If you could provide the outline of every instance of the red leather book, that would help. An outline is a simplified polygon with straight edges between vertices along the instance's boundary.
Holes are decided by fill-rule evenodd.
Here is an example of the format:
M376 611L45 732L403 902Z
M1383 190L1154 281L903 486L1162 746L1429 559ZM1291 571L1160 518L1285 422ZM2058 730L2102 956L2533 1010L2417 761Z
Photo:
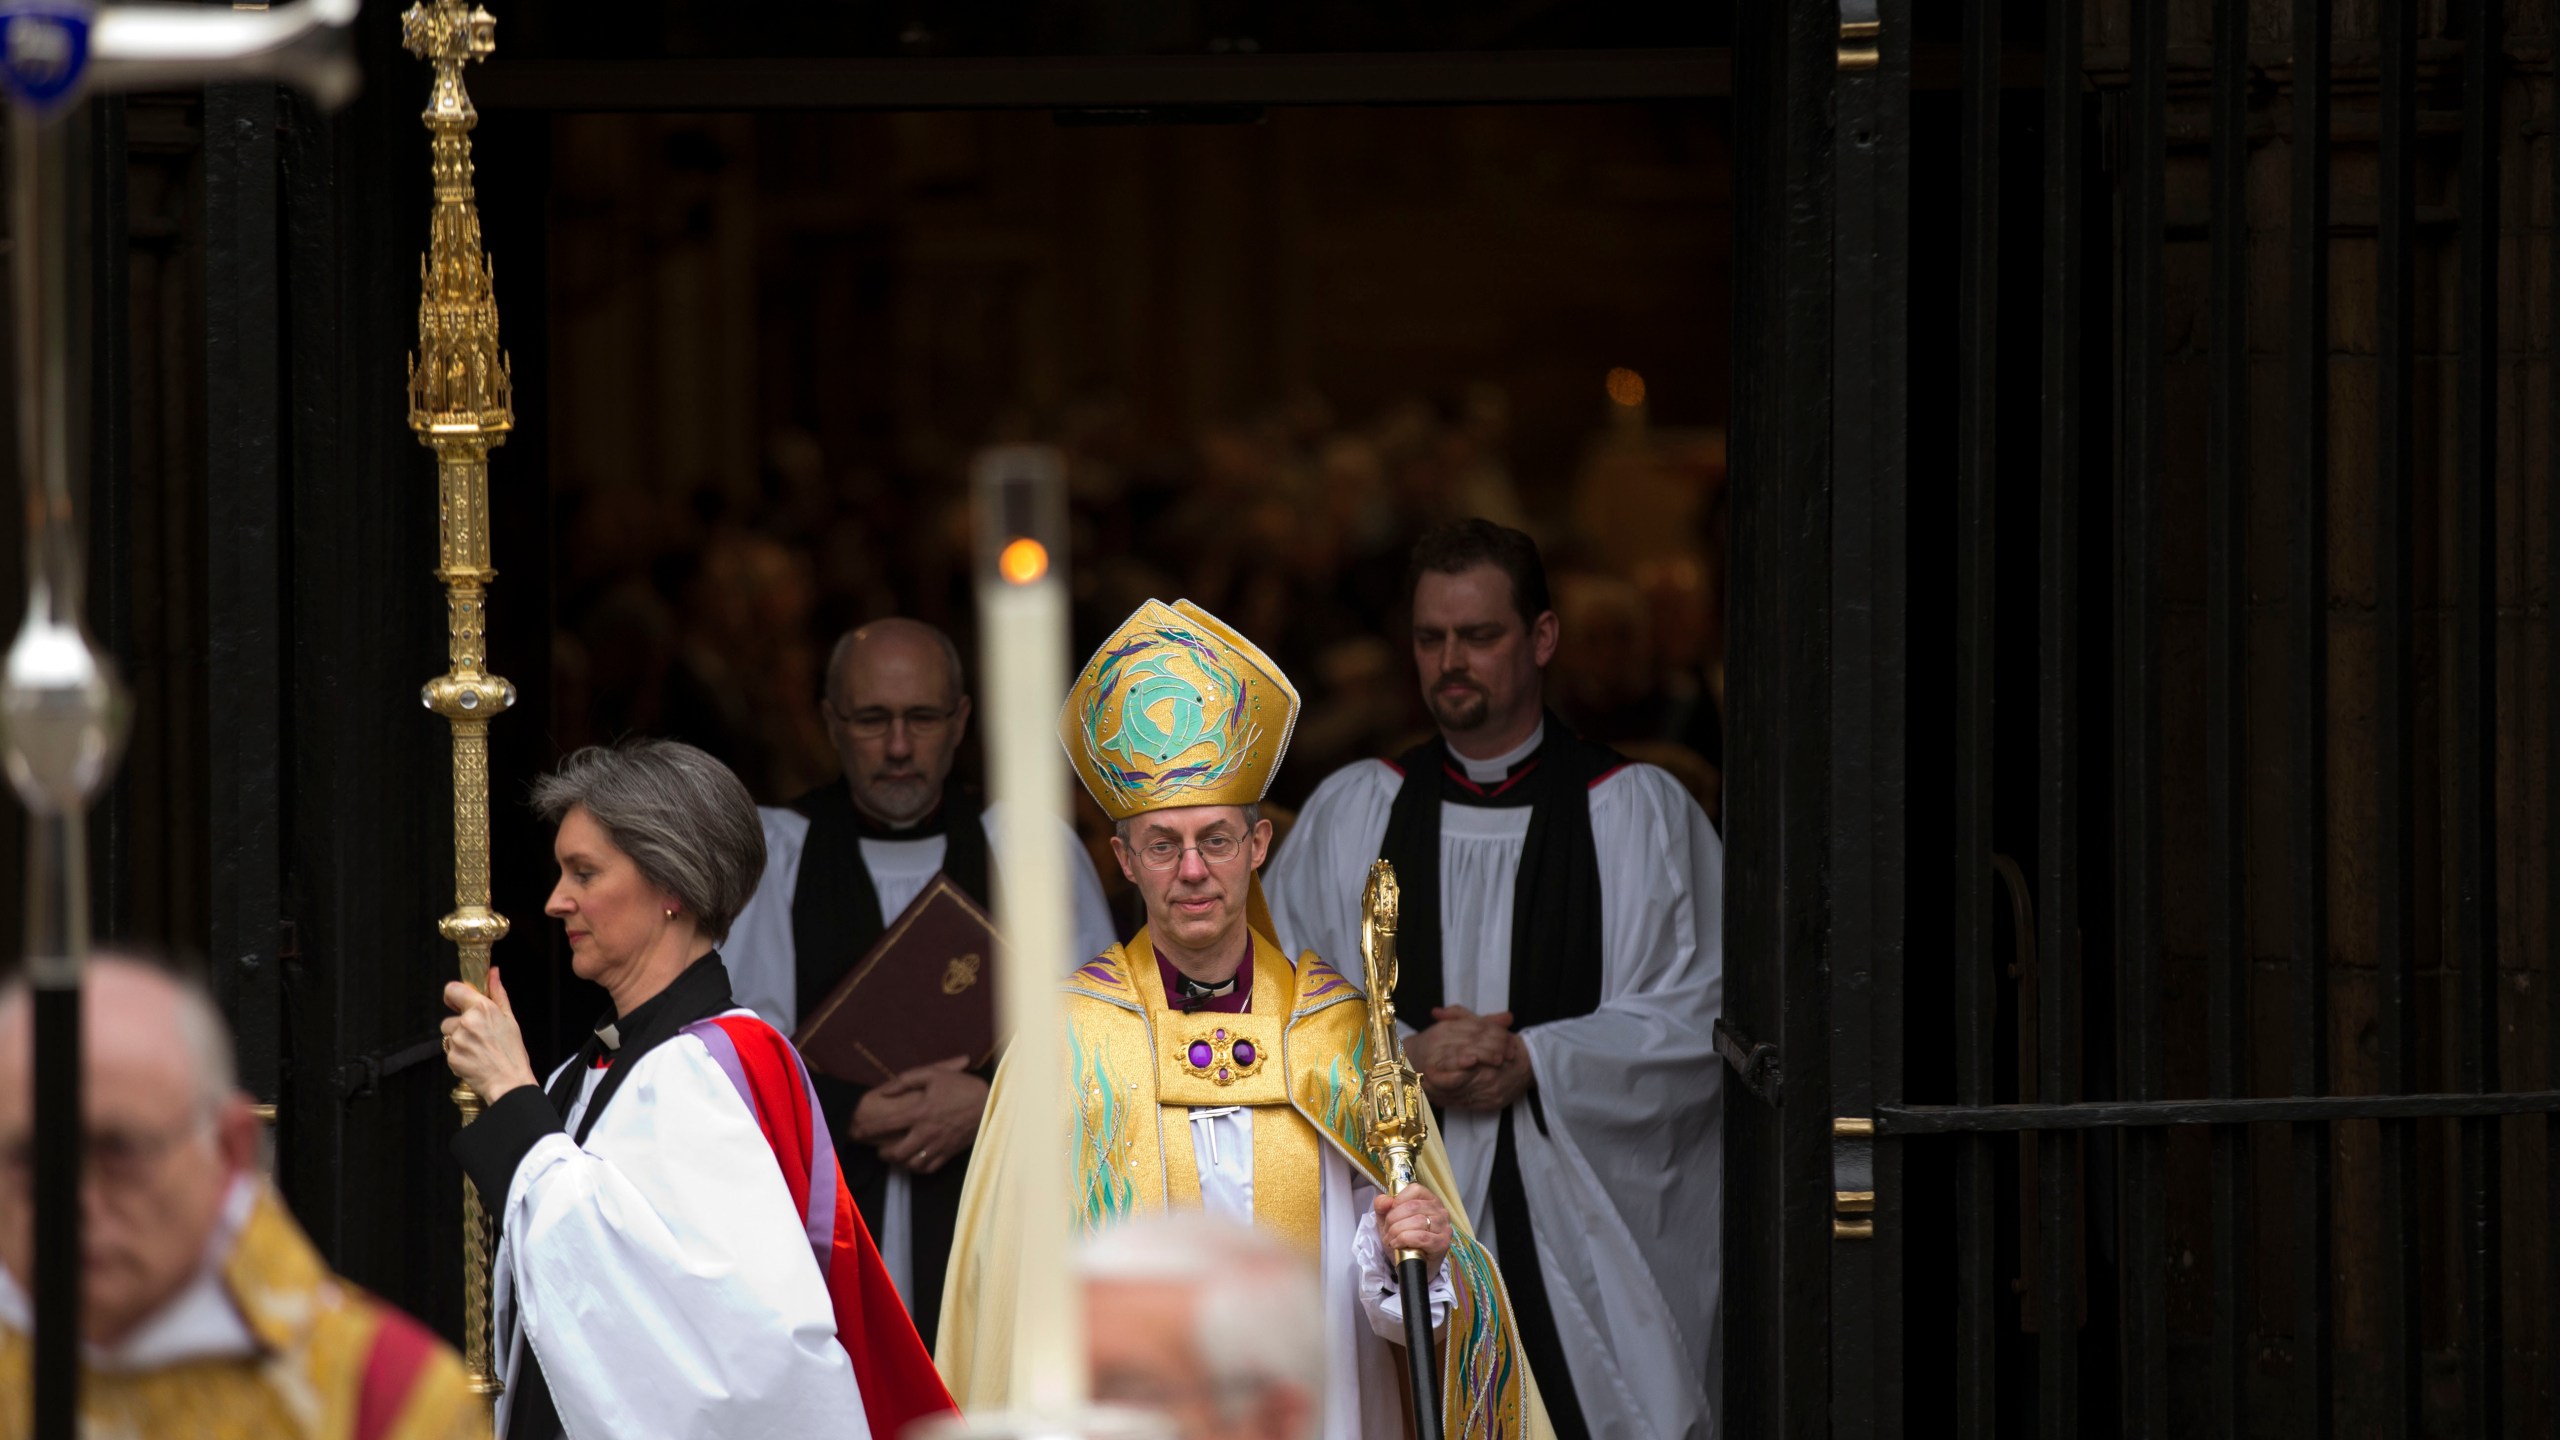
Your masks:
M945 876L936 875L799 1027L793 1038L811 1069L854 1084L874 1087L918 1066L965 1055L975 1070L994 1057L999 939L988 913Z

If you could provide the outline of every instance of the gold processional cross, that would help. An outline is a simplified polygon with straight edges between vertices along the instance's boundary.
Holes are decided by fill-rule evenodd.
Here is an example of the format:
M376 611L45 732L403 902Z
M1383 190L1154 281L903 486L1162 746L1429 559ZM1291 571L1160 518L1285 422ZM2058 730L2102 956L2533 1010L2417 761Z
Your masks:
M421 0L402 15L404 46L434 68L430 100L422 118L430 134L434 203L428 252L422 261L418 348L409 361L409 424L437 457L440 534L438 577L446 587L449 670L423 686L421 703L450 722L456 908L439 922L439 934L456 945L461 979L486 991L492 945L508 933L509 922L490 907L488 723L516 702L515 686L485 669L485 596L492 580L487 457L512 428L511 369L500 345L492 266L483 247L474 197L469 133L478 119L463 80L463 67L494 52L494 19L485 8L455 0ZM476 1392L493 1398L501 1389L489 1349L489 1228L479 1194L465 1179L465 1364ZM465 1084L450 1092L466 1126L477 1118L482 1102Z

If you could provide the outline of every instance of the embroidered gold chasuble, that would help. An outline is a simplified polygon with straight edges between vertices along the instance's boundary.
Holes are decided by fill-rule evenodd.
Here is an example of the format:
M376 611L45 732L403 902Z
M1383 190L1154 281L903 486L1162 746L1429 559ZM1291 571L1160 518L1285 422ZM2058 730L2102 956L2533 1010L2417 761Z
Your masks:
M1367 1061L1364 996L1335 967L1308 952L1293 965L1268 936L1267 921L1253 927L1252 1003L1248 1014L1184 1014L1167 1002L1147 931L1082 966L1066 984L1073 1196L1079 1231L1086 1234L1143 1213L1202 1204L1189 1113L1193 1107L1237 1105L1251 1108L1253 1221L1319 1259L1324 1247L1319 1220L1327 1146L1374 1186L1385 1186L1384 1164L1370 1150L1362 1086ZM1435 1125L1421 1166L1423 1182L1449 1204L1456 1230L1447 1267L1457 1299L1441 1327L1444 1427L1451 1440L1545 1440L1551 1433L1515 1334L1499 1273L1454 1197L1458 1194ZM1006 1152L1008 1069L999 1069L963 1195L935 1357L954 1395L967 1410L1002 1407L1010 1369L1013 1277L1011 1228L994 1224L992 1159Z
M486 1440L491 1431L486 1405L472 1394L458 1357L418 1325L332 1274L274 1194L262 1189L221 1270L222 1283L261 1350L255 1357L199 1359L143 1371L83 1371L80 1407L83 1440ZM18 1397L16 1403L0 1403L0 1440L23 1440L31 1423L30 1336L13 1328L0 1333L0 1397Z

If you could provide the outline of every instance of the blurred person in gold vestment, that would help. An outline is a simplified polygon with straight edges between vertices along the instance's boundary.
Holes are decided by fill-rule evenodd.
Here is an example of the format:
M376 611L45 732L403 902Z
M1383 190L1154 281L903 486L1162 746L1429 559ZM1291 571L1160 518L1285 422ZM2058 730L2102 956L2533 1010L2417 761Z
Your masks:
M256 1169L260 1122L236 1083L228 1033L203 988L139 958L98 957L83 986L85 1153L82 1229L82 1434L101 1440L462 1440L489 1435L489 1416L452 1351L414 1321L333 1274ZM30 1426L30 1279L33 1246L31 1007L25 985L14 980L0 990L0 1440L19 1440Z

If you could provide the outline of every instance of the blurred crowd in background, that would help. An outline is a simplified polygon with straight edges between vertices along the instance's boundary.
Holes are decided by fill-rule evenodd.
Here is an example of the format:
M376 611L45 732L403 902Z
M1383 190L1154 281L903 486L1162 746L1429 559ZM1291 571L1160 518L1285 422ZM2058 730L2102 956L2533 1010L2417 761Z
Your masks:
M1308 393L1151 453L1112 403L1084 403L1047 428L1069 458L1077 661L1144 599L1189 597L1260 643L1300 688L1305 705L1296 740L1270 797L1282 820L1333 768L1362 757L1396 754L1428 734L1408 649L1404 566L1414 537L1439 521L1477 514L1525 529L1542 543L1564 638L1550 674L1550 703L1582 732L1670 770L1718 815L1723 663L1724 454L1721 434L1647 426L1641 377L1619 370L1595 379L1595 430L1568 476L1517 475L1506 454L1506 397L1481 383L1348 416ZM637 733L685 738L728 760L763 803L781 803L838 774L817 707L824 659L835 635L870 618L905 613L945 627L974 662L970 521L964 476L838 473L810 435L788 428L768 436L760 499L746 508L710 489L676 501L626 491L560 497L554 737L563 749ZM974 744L961 758L961 778L975 778Z

